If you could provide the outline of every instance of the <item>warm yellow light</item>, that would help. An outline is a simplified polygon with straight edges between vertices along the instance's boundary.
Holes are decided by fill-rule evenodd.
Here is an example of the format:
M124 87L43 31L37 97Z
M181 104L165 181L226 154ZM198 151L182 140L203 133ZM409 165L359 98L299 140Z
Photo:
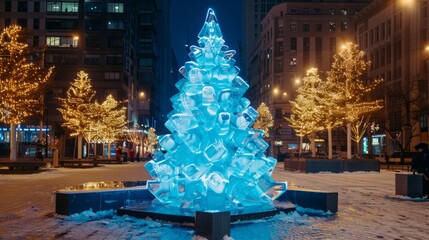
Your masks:
M283 96L287 96L287 92L283 92Z
M145 95L145 92L141 91L143 92L140 92L140 97L142 97L142 99Z
M295 80L295 84L299 85L301 83L301 79L300 78L296 78Z
M278 88L274 88L273 91L274 94L278 94L279 90Z
M78 40L79 38L79 36L74 36L73 38L74 40Z
M429 52L429 46L428 44L425 48L425 51L428 52Z
M413 6L415 2L415 0L398 0L401 5L406 6Z

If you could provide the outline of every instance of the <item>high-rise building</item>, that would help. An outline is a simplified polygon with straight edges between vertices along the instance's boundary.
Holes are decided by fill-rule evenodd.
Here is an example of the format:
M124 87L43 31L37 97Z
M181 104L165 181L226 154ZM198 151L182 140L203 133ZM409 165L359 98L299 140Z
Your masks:
M330 69L332 57L343 42L355 40L354 15L368 4L369 0L339 1L289 1L273 6L262 20L260 33L247 58L248 62L248 78L250 86L249 97L256 107L263 101L269 106L274 118L274 130L270 138L271 145L281 146L278 151L285 152L289 148L297 148L298 140L293 130L289 127L284 118L290 116L290 109L289 100L294 99L296 90L309 67L317 67L321 73ZM334 151L341 151L342 134L338 133L334 137Z
M375 152L390 154L395 151L400 151L399 143L406 150L413 150L413 146L421 142L428 142L428 89L429 39L429 1L424 0L412 1L382 0L375 0L369 5L360 11L356 18L356 26L357 30L356 37L361 49L365 51L372 64L368 70L368 77L384 79L384 86L377 94L385 100L385 106L383 114L376 119L380 128L374 135L371 142Z
M46 0L12 1L0 1L0 30L11 24L17 24L27 29L33 36L33 45L39 47L43 52L45 67L55 66L54 79L45 97L44 124L55 131L59 129L63 118L57 110L57 97L65 97L66 91L76 76L78 71L82 70L88 73L98 100L103 101L107 95L112 94L117 100L126 102L128 122L132 125L139 124L147 128L163 126L160 121L165 120L171 104L166 104L165 95L173 90L175 79L171 72L171 50L169 40L168 18L169 14L169 0L156 1L152 0L58 0L54 1Z
M250 71L249 58L254 47L254 46L258 41L262 28L261 29L262 20L265 16L270 10L273 6L288 0L243 0L243 32L242 61L242 68L241 72L245 74L246 80L249 74L251 74L247 72Z

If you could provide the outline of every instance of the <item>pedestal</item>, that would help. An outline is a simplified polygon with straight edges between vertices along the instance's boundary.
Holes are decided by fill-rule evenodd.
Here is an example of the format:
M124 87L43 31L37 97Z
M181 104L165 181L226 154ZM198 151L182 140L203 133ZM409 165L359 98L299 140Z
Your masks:
M196 235L204 237L210 240L222 240L226 236L230 236L230 211L220 212L198 212L198 210L195 214L195 227Z
M58 150L55 149L53 152L53 166L54 168L58 168L59 167L59 163Z
M402 174L400 173L395 175L395 194L398 195L406 196L410 197L417 198L423 197L423 176L419 174Z

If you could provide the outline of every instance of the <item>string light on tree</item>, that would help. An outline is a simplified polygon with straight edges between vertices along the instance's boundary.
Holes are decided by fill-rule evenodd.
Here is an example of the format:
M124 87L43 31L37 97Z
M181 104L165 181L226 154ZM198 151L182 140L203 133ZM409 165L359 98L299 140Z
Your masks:
M26 41L24 29L17 25L12 25L2 30L0 34L0 122L10 124L11 131L10 144L10 160L16 160L16 140L15 125L24 121L29 117L41 111L41 95L44 88L51 79L53 68L44 69L30 59L32 51Z
M253 128L258 129L264 130L264 135L265 137L269 137L269 130L272 126L273 128L273 118L271 113L269 109L266 105L266 104L262 102L258 108L257 107L258 117L253 126Z

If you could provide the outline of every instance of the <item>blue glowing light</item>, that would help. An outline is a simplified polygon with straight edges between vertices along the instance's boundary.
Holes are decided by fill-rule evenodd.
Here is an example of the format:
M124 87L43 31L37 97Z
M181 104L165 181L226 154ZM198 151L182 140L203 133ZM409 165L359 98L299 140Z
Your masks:
M199 34L198 46L191 46L189 56L191 60L187 62L179 70L184 77L175 84L179 92L171 98L174 110L169 115L165 125L172 133L158 137L159 143L166 153L159 152L144 166L154 180L147 181L147 187L156 198L157 203L167 207L194 210L239 210L247 207L272 206L272 201L286 190L287 186L285 182L278 183L272 179L271 175L276 164L276 159L264 155L264 151L268 148L268 144L263 140L263 131L250 128L258 116L257 111L250 106L250 101L242 96L250 86L238 76L239 68L235 67L234 50L229 50L224 43L221 30L213 10L209 8L204 25Z

